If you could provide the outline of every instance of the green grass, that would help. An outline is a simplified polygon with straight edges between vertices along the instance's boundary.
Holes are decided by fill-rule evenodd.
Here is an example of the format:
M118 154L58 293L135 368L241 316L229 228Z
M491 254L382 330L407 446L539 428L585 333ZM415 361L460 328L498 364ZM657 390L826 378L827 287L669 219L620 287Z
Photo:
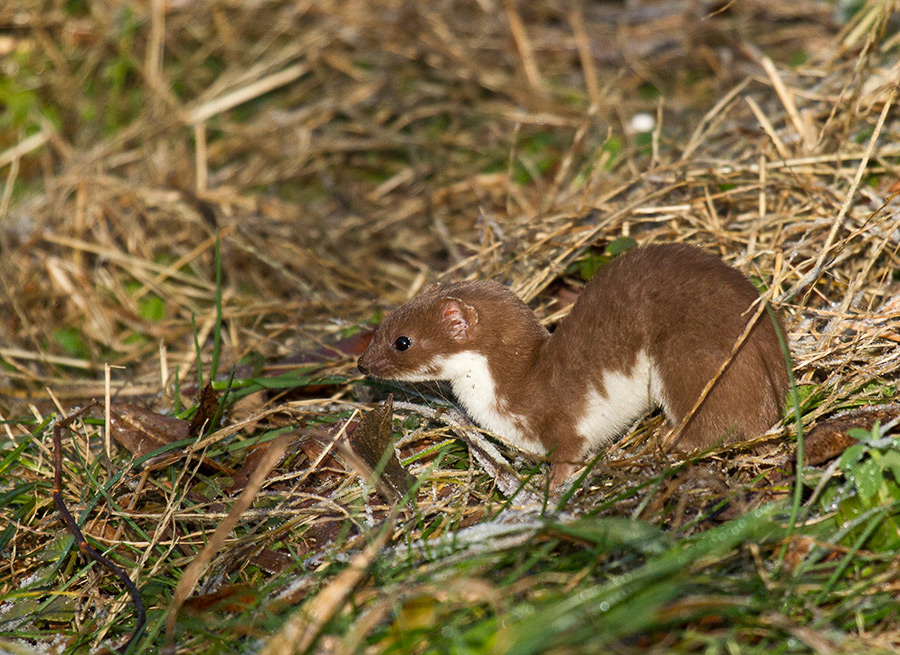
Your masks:
M503 511L484 511L474 523L459 511L435 511L428 499L441 471L453 471L462 449L424 477L418 503L398 526L397 536L370 564L366 580L322 628L322 634L382 653L586 653L590 652L729 653L812 653L820 639L851 651L857 628L896 621L897 609L890 586L876 583L895 579L896 540L884 537L900 515L896 494L899 452L895 441L875 430L847 453L840 464L848 482L834 476L815 497L806 492L800 522L791 526L791 500L771 502L728 520L716 519L718 506L709 505L696 522L672 529L674 507L666 503L650 522L621 517L620 504L645 505L678 470L666 470L629 489L602 493L588 514L523 514L495 496L488 503ZM0 638L44 641L61 632L74 638L64 652L85 653L100 629L109 637L126 635L134 625L129 604L110 615L111 603L124 598L116 580L77 554L49 502L49 463L38 444L49 442L50 422L6 421L27 434L3 445L1 510L9 525L40 522L43 535L17 535L16 566L28 562L29 575L0 594ZM296 550L308 528L277 514L290 498L274 489L256 501L257 514L243 522L209 574L225 583L245 585L253 594L238 610L184 612L178 623L179 643L190 653L255 653L257 641L277 631L292 606L272 600L289 585L303 584L305 602L312 603L346 567L347 558L378 534L384 517L376 497L349 496L345 506L350 513L332 542L304 553ZM129 571L146 554L139 583L148 611L148 627L135 652L156 652L163 644L161 625L182 570L205 540L195 530L210 531L218 521L201 519L210 502L227 502L215 475L181 462L153 472L139 506L159 511L169 498L178 510L173 525L194 536L175 548L160 542L149 550L125 541L152 541L154 520L112 516L110 526L123 526L127 535L111 549L96 539L93 545ZM65 445L66 498L79 522L121 511L148 455L132 462L121 450L109 471L94 448L88 462L80 445ZM251 563L235 567L227 561L268 531L277 531L277 539L263 541L293 562L276 576ZM208 453L223 461L245 458L242 448L276 436L262 428L257 434L236 435ZM6 527L0 540L8 553L12 529ZM170 452L191 445L192 439L162 449ZM98 596L107 600L99 606L84 599ZM244 389L256 382L241 380L233 386ZM848 505L858 508L847 523ZM365 618L374 611L380 618L372 623ZM733 498L734 508L750 497Z

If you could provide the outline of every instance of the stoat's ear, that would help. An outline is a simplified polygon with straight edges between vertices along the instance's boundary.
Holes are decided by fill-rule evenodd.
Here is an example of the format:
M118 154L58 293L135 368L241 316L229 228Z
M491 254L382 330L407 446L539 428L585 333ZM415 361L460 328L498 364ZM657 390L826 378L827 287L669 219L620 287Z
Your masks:
M463 340L472 337L472 329L478 322L477 310L472 306L455 297L443 297L440 304L441 308L441 322L452 339Z

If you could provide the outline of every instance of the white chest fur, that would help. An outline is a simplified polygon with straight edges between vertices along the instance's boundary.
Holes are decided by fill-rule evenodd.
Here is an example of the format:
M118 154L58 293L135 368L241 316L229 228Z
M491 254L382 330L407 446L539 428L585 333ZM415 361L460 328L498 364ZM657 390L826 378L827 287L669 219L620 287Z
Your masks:
M603 376L603 393L595 387L589 388L584 409L576 424L575 432L585 440L585 453L610 441L624 433L629 426L657 405L667 409L661 381L653 360L642 350L628 372L606 372ZM474 421L487 430L503 438L519 449L545 455L546 449L535 435L530 435L525 418L512 413L497 397L495 385L485 355L472 352L464 352L436 358L432 363L438 374L410 375L411 379L440 379L450 381L456 397Z
M519 449L544 455L546 451L537 439L528 438L523 427L525 420L509 412L497 398L495 385L488 366L487 358L482 354L471 352L463 352L436 358L434 362L439 372L439 379L450 381L455 395L471 417L483 428L500 436Z
M655 405L666 405L660 378L653 362L645 352L641 350L632 369L626 373L620 372L608 372L603 375L603 394L595 388L589 388L586 407L576 426L577 433L587 439L587 451L608 442L621 434L635 421L640 418Z

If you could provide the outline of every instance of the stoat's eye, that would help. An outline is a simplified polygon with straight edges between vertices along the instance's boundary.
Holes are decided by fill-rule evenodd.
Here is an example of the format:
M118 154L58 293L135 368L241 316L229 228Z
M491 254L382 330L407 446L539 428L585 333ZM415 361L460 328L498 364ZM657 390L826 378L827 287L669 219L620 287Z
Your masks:
M406 336L399 336L395 341L393 345L397 351L405 351L410 348L412 344L412 340Z

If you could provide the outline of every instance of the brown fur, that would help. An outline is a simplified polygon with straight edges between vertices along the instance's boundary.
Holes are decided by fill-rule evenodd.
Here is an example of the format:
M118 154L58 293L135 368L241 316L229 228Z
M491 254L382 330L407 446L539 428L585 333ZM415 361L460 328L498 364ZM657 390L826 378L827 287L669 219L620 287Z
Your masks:
M639 247L616 258L589 282L569 315L551 335L541 326L531 310L506 288L493 282L464 282L433 286L386 318L360 362L360 369L382 378L402 378L405 373L427 366L433 357L467 350L484 354L503 409L525 419L522 427L540 441L559 465L583 458L587 441L575 434L575 425L586 410L589 384L603 393L603 372L630 372L640 351L645 350L655 363L662 383L667 418L675 426L682 421L729 353L753 313L757 292L741 273L700 249L680 243ZM788 380L786 364L772 322L765 312L681 435L677 446L685 451L706 448L720 440L735 441L760 435L779 419ZM448 336L447 311L466 324L468 330L461 339ZM414 347L399 353L392 345L401 334L413 339Z

